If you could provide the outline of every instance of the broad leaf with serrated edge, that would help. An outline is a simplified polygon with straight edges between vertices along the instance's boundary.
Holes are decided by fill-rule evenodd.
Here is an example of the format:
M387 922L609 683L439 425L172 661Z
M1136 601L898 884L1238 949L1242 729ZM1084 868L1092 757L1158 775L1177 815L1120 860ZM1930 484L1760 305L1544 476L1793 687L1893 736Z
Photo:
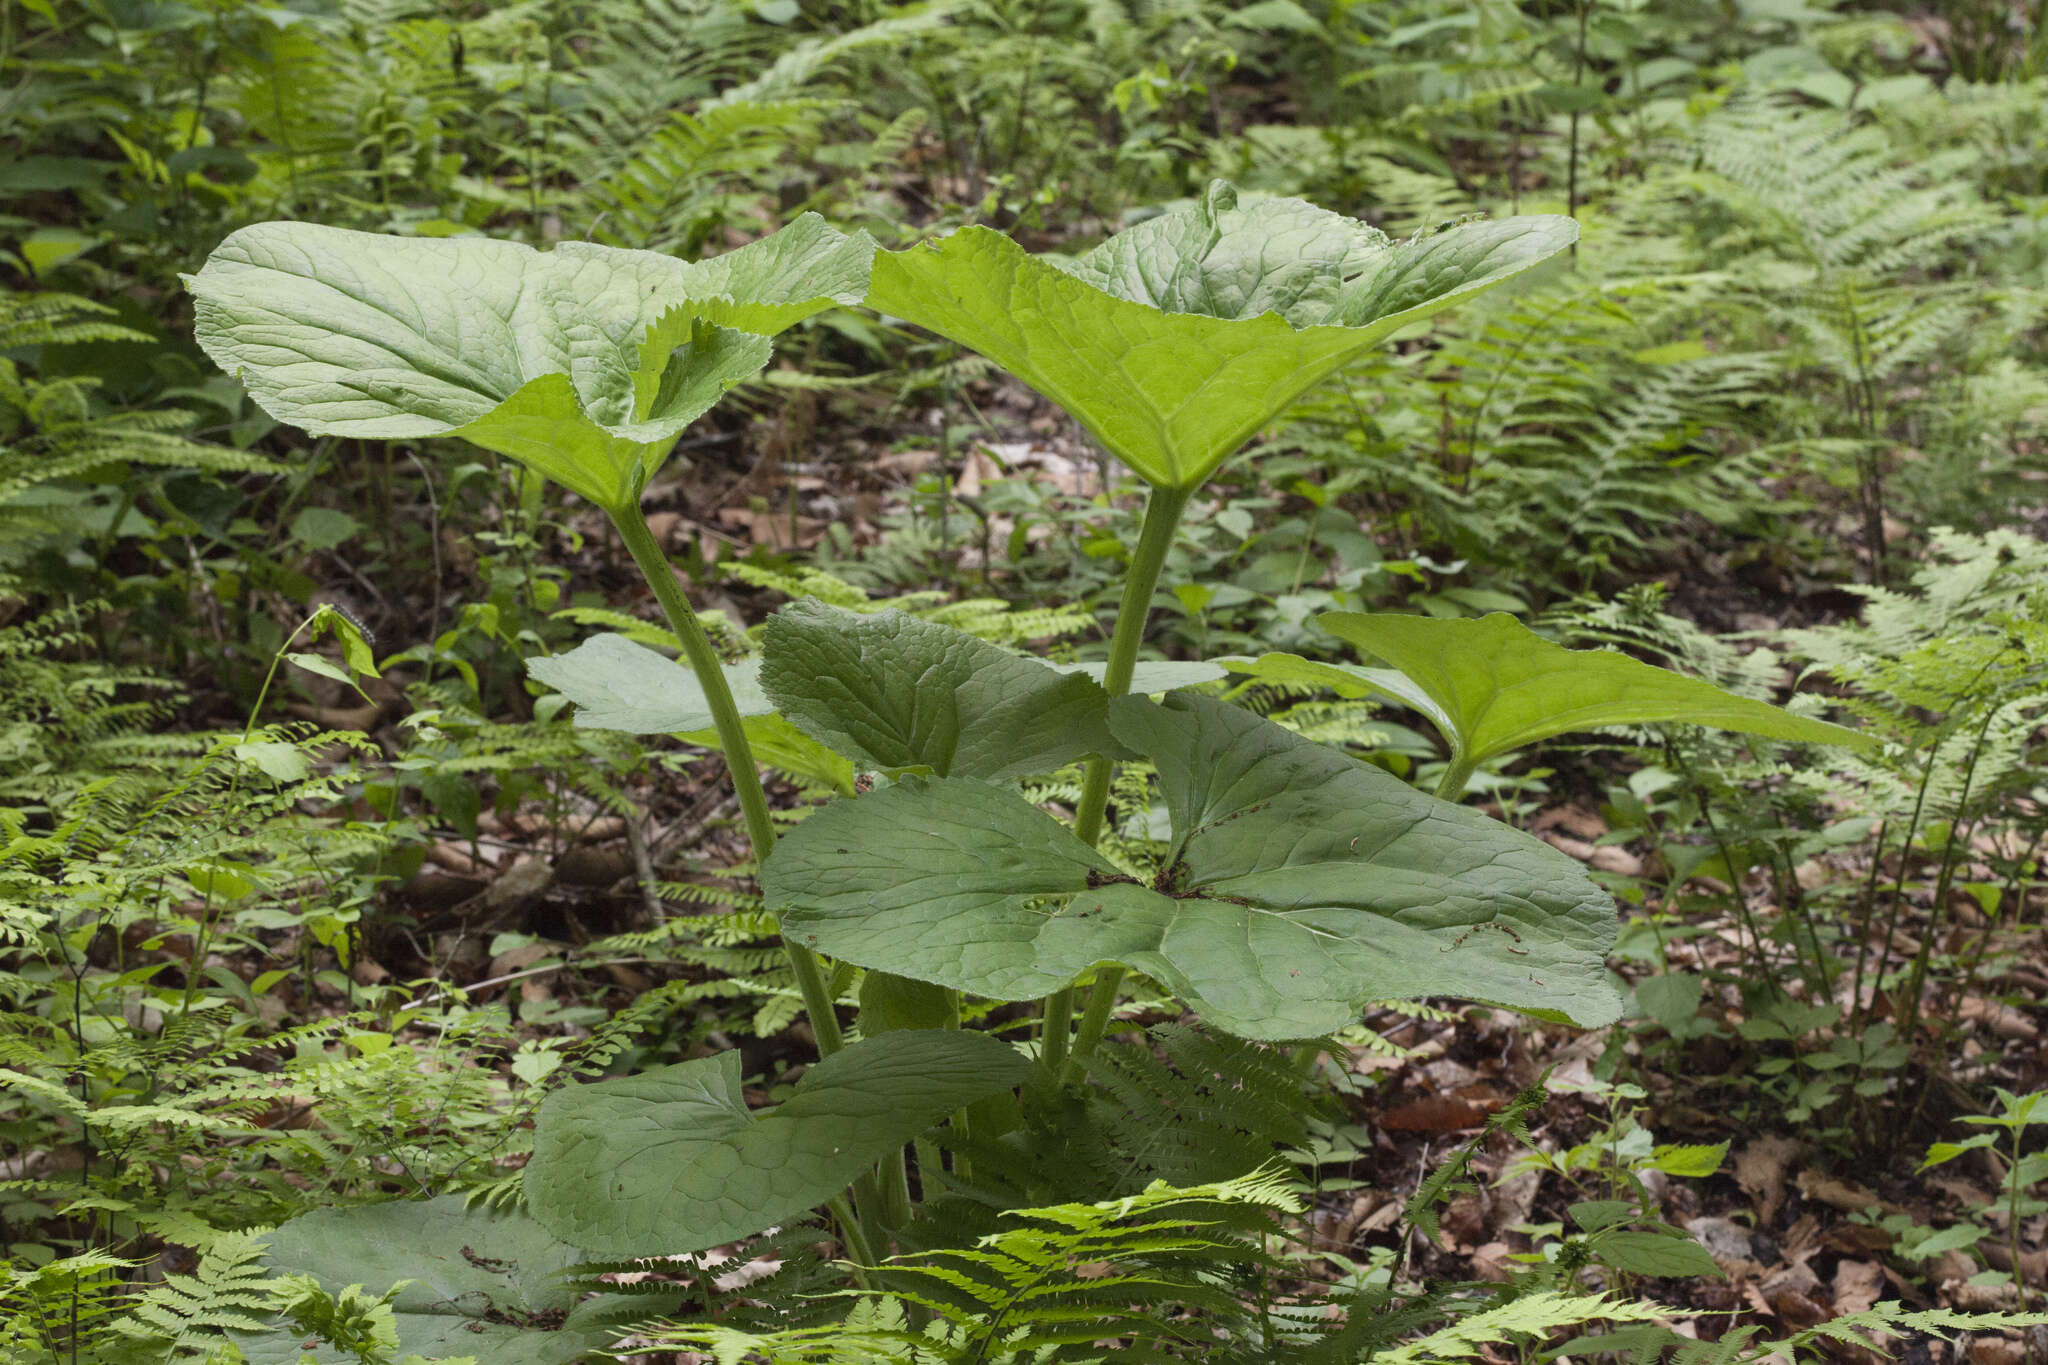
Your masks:
M891 772L920 769L942 776L968 776L994 780L1051 771L1085 755L1115 748L1105 726L1106 694L1096 681L1011 654L954 628L891 610L864 615L806 599L782 608L764 626L761 686L786 717L812 736L868 769Z
M1000 1039L970 1031L891 1031L861 1041L808 1067L789 1099L773 1109L750 1110L743 1096L740 1054L728 1052L631 1076L557 1091L539 1111L525 1189L532 1212L548 1229L604 1258L675 1254L709 1248L803 1214L834 1196L871 1165L951 1112L1019 1082L1029 1070L1023 1057Z
M302 223L262 223L233 233L186 283L195 297L197 339L218 365L240 378L267 413L315 433L381 439L457 436L520 460L609 510L632 507L682 429L770 358L769 335L812 313L863 297L872 241L840 234L808 214L776 235L709 261L690 265L659 254L568 242L543 253L516 243L472 238L399 238Z
M1537 840L1479 814L1424 795L1388 774L1215 700L1177 693L1162 705L1127 697L1110 704L1111 733L1157 766L1174 833L1166 867L1149 886L1127 878L1055 820L1011 792L968 779L914 780L818 811L783 839L762 870L763 892L790 937L844 960L1003 1000L1047 995L1099 960L1124 963L1160 980L1215 1026L1252 1038L1302 1038L1343 1026L1368 999L1456 996L1595 1027L1616 1018L1620 1003L1602 964L1616 928L1612 903L1575 862Z
M524 1213L468 1209L460 1194L440 1198L318 1210L291 1220L266 1236L265 1264L273 1273L309 1275L331 1295L355 1284L378 1296L400 1281L411 1281L393 1303L399 1342L398 1356L474 1356L497 1365L565 1365L607 1345L619 1334L607 1326L645 1313L644 1302L615 1298L586 1301L560 1279L562 1270L589 1259L583 1252L560 1242ZM252 1365L298 1365L305 1335L282 1321L269 1334L235 1334L235 1342ZM355 1354L331 1348L313 1348L302 1352L320 1365L353 1363Z
M998 232L967 227L936 243L874 257L869 306L928 328L981 352L1067 410L1117 456L1154 486L1197 486L1259 428L1355 354L1403 327L1513 276L1569 247L1578 230L1569 218L1538 216L1469 224L1395 245L1371 227L1294 199L1266 199L1240 206L1234 188L1217 180L1200 200L1131 228L1072 262L1033 257Z
M1544 639L1504 612L1473 619L1443 619L1391 614L1325 613L1316 620L1325 629L1398 670L1392 679L1379 670L1346 670L1349 678L1419 710L1440 728L1456 757L1475 763L1559 734L1607 726L1664 722L1699 725L1788 741L1860 745L1871 742L1858 732L1734 694L1707 682L1653 666L1610 649L1572 651Z

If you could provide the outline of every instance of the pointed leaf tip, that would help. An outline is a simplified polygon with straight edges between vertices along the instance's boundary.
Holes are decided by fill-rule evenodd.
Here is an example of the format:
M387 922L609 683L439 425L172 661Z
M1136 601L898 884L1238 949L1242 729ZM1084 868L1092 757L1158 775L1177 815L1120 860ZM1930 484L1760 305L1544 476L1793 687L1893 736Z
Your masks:
M1217 181L1200 198L1130 228L1073 261L1033 257L999 234L970 227L930 244L875 255L868 304L978 350L1067 410L1117 456L1154 486L1194 487L1260 428L1353 355L1406 325L1517 275L1568 247L1578 231L1571 219L1533 218L1471 224L1397 244L1367 225L1291 198L1242 199L1227 182Z
M1326 613L1316 619L1324 629L1397 669L1397 680L1375 679L1376 670L1350 670L1363 683L1430 716L1462 759L1478 762L1560 734L1610 726L1661 723L1694 724L1786 741L1863 746L1872 741L1858 732L1732 693L1709 682L1650 665L1611 649L1571 650L1541 637L1504 612L1473 619L1443 619L1385 613Z

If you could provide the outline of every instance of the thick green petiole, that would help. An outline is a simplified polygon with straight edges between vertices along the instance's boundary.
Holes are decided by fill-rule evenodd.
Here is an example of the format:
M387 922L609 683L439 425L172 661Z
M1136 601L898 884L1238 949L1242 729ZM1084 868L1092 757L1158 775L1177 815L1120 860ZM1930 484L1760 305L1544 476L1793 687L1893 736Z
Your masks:
M1140 535L1119 604L1103 685L1113 699L1129 691L1154 595L1182 515L1194 489L1154 485L1147 501ZM1113 760L1099 755L1085 763L1082 795L1076 813L1074 832L1084 842L1093 846L1101 837L1113 772ZM1040 1057L1047 1072L1057 1079L1068 1063L1073 993L1070 987L1047 997ZM1085 1057L1100 1040L1124 974L1121 968L1103 971L1095 981L1072 1054Z
M643 576L656 595L705 694L741 806L757 866L767 858L776 840L770 809L738 710L723 671L722 663L637 506L607 510ZM785 938L784 946L822 1057L842 1050L844 1041L820 959L806 947Z
M1439 799L1454 803L1460 800L1476 767L1476 763L1461 756L1454 756L1447 765L1433 794Z

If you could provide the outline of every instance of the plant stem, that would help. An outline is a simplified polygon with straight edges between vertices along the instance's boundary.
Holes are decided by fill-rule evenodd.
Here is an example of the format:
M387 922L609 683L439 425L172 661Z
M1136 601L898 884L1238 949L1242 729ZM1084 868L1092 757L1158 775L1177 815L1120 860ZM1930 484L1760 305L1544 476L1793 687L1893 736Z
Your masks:
M1194 489L1153 486L1147 501L1138 545L1133 554L1117 614L1103 686L1112 699L1123 695L1129 690L1154 595L1183 512ZM1102 833L1114 765L1109 758L1096 755L1085 764L1083 792L1076 812L1075 833L1085 844L1095 845ZM1100 974L1094 983L1073 1050L1075 1057L1091 1053L1106 1027L1124 971L1111 967ZM1069 986L1047 997L1041 1059L1049 1075L1061 1077L1066 1067L1073 992Z
M740 716L719 657L637 506L608 510L634 561L658 599L706 698L742 810L757 867L764 862L777 840L770 809ZM807 948L786 938L783 946L797 981L821 1056L831 1056L845 1044L819 958Z
M1439 799L1455 803L1461 798L1476 766L1476 762L1459 754L1454 754L1442 774L1434 794Z
M832 1198L827 1204L839 1224L843 1240L854 1263L854 1274L857 1282L864 1288L870 1286L864 1269L878 1263L871 1243L844 1194Z

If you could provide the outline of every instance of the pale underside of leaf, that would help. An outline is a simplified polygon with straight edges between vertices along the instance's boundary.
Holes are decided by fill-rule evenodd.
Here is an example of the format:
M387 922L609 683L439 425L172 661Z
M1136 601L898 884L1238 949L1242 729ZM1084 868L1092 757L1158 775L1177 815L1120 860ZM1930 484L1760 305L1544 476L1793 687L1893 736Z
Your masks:
M1110 727L1118 739L1157 763L1175 835L1165 874L1151 886L1128 881L1060 824L1010 792L968 780L913 781L820 811L780 843L763 872L763 890L791 936L835 957L995 998L1020 1000L1050 993L1099 960L1125 963L1157 978L1218 1027L1257 1038L1307 1037L1345 1024L1366 1000L1444 995L1481 1000L1590 1026L1612 1021L1620 1008L1601 959L1615 932L1612 904L1571 859L1493 820L1420 794L1391 776L1223 704L1179 693L1162 707L1134 697L1112 703Z
M715 722L701 685L691 669L619 634L596 635L563 654L527 660L529 675L568 697L577 707L576 723L579 727L618 730L634 734L690 733L711 728ZM723 671L741 717L765 715L775 709L757 682L761 660L754 658L726 665Z
M633 500L681 431L735 383L759 370L771 352L765 336L809 313L863 296L871 241L842 236L809 214L785 232L697 266L661 255L569 242L542 253L513 242L400 238L299 223L261 223L231 235L187 283L195 296L198 340L218 365L242 379L264 410L311 432L383 440L455 435L529 463L576 492L614 509Z

